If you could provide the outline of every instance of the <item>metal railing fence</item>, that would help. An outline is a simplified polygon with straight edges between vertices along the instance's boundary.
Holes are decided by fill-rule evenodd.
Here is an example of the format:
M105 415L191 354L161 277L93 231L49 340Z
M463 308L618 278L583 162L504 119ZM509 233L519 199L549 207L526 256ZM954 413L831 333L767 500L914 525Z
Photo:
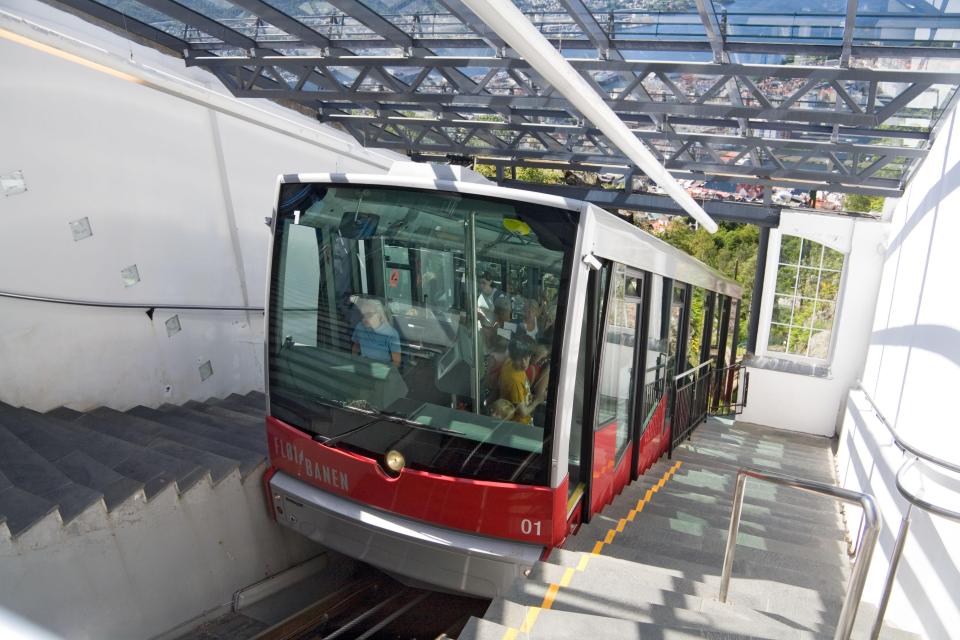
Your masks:
M857 505L862 508L866 525L858 546L844 601L834 635L834 640L845 640L850 637L866 579L871 557L879 536L882 522L879 510L874 499L871 495L834 486L829 484L751 468L740 468L738 472L721 578L719 597L719 602L726 602L731 575L744 497L746 481L748 477L816 494L828 496L849 504Z
M711 359L674 377L673 382L673 391L670 434L670 444L667 457L672 457L673 450L692 434L693 430L701 423L705 421L708 415L708 407L711 388L713 365L714 361Z

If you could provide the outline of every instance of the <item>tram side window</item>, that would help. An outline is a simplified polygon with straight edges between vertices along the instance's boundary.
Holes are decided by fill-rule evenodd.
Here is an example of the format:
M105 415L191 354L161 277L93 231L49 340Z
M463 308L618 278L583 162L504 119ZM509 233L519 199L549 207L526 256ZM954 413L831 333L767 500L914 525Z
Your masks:
M652 279L648 313L649 323L647 350L647 366L643 380L643 415L644 419L643 428L663 394L668 365L667 358L667 343L669 324L664 313L668 301L664 295L664 280L661 276L651 275L646 276Z
M630 411L634 392L633 375L637 313L637 304L631 304L625 299L628 280L623 265L617 265L611 281L610 299L602 344L601 366L598 392L596 429L601 430L615 424L617 454L621 453L629 437L631 415Z

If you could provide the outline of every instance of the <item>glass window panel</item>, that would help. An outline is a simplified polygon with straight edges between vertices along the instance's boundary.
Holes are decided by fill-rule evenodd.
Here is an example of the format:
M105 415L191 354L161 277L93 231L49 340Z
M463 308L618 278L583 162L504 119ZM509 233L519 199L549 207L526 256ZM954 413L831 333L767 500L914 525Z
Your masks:
M824 271L821 274L817 297L822 300L835 301L838 299L841 279L841 273Z
M824 269L842 270L844 261L844 255L843 253L828 247L824 247L823 266Z
M810 334L810 330L799 328L791 328L789 342L787 346L787 352L792 354L806 356L807 352Z
M791 323L793 313L795 298L791 296L777 295L775 299L772 321L776 323L785 324Z
M830 343L831 331L815 331L811 333L809 341L809 350L808 355L813 358L826 359L828 355Z
M832 329L834 320L835 304L831 302L818 301L815 312L812 325L814 329L824 329L828 330Z
M629 302L625 299L626 284L625 271L622 265L617 265L612 281L611 305L607 320L599 380L598 407L596 429L614 428L616 435L616 449L618 457L625 448L630 432L632 402L634 391L633 377L636 325L629 319L637 317L639 303L635 301ZM632 312L626 312L626 307L633 307ZM618 308L624 312L617 313Z
M794 236L783 235L781 241L780 262L786 264L797 264L799 261L801 238Z
M799 269L799 277L797 291L800 296L807 298L816 298L817 294L819 274L819 270L811 268L805 268L803 267Z
M768 341L768 350L778 352L785 352L789 334L789 329L786 325L771 325L770 334Z
M819 244L806 239L802 240L800 263L801 265L819 268L823 247Z
M782 236L781 251L775 286L776 293L771 316L771 327L766 350L826 360L829 355L830 335L834 321L842 274L844 254L809 240L790 236Z
M791 325L798 327L808 327L812 326L814 312L816 301L800 298L795 305L793 318Z
M794 293L797 281L798 270L796 267L780 266L777 273L776 288L776 292L791 295Z

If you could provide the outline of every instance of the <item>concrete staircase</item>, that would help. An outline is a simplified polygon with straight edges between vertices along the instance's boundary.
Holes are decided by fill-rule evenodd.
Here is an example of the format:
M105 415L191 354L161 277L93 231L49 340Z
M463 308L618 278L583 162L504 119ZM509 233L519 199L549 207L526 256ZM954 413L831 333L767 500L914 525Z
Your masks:
M147 638L229 601L236 590L318 553L314 544L281 530L268 517L260 480L267 465L263 394L254 393L154 409L139 406L124 412L102 407L84 413L62 408L44 414L0 404L0 576L0 604L64 636L74 638Z
M459 640L626 638L686 639L691 638L832 638L851 568L838 502L749 479L727 604L717 600L736 470L745 465L835 483L832 451L828 440L710 418L668 461L665 457L629 487L605 510L531 571L529 577L517 581L507 595L493 601L483 619L470 619ZM875 616L865 604L858 614L854 637L866 637ZM914 638L911 634L888 627L883 638Z

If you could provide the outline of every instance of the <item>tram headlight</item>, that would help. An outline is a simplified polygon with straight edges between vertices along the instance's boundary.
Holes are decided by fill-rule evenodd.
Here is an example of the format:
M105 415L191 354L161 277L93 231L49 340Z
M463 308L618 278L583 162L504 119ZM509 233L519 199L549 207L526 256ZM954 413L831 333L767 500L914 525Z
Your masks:
M396 450L389 450L385 456L385 462L388 469L398 475L405 465L405 459L402 453Z

